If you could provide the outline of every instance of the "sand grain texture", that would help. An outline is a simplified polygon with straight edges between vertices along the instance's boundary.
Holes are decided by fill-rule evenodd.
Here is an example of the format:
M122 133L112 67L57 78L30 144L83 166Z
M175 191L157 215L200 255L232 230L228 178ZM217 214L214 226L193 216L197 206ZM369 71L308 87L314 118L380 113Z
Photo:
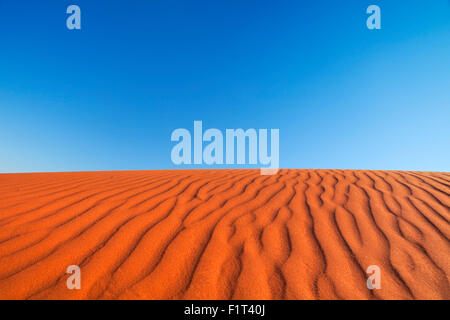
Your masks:
M450 173L338 170L281 170L274 176L261 176L258 170L174 170L168 171L94 172L66 173L0 174L0 299L450 299ZM65 269L70 265L81 266L82 290L67 290ZM368 290L366 268L377 264L381 270L382 290Z

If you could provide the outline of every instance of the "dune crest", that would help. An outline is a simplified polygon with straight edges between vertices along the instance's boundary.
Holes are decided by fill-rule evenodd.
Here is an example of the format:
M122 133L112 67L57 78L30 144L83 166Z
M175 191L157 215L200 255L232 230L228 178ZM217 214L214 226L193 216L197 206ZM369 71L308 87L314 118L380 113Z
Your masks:
M185 170L15 174L0 174L0 299L450 299L450 173L390 171L330 170L283 170L274 175L261 175L259 170ZM66 270L71 264L81 268L81 290L68 290ZM366 269L372 265L380 266L381 274L381 289L368 290Z

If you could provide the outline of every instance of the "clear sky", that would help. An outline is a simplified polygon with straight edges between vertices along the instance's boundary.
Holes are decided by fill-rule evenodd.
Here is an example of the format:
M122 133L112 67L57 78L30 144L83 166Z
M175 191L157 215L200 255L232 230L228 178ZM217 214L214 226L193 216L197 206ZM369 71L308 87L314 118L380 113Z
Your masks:
M170 153L174 143L169 139L175 128L193 129L193 120L202 120L204 128L280 128L280 166L284 168L335 168L450 171L450 0L349 0L343 1L181 0L94 0L50 1L0 0L0 172L166 169L180 168L171 163ZM80 5L82 13L82 30L69 31L66 27L66 7L72 4ZM381 7L382 30L368 30L366 8L373 3Z

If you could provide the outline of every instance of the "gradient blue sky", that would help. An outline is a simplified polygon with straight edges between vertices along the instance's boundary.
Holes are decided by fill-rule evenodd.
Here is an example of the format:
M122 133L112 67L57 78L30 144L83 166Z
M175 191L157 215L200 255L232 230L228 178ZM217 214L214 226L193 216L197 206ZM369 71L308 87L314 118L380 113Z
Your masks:
M205 128L280 128L280 166L286 168L336 168L450 171L450 2L446 0L350 0L342 1L186 0L110 1L100 0L46 1L0 0L0 172L163 169L180 168L172 164L169 153L174 145L169 138L175 128L192 128L194 120L202 120ZM372 32L366 28L366 7L375 3L382 8L382 30ZM66 27L66 7L71 4L80 5L82 12L82 31L69 31Z

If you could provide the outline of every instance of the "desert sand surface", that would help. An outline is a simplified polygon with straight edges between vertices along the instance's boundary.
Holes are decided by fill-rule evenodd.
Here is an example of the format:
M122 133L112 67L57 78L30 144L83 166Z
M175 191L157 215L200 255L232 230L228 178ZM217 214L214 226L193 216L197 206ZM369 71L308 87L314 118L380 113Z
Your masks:
M7 174L0 174L0 299L450 299L450 173L340 170L301 170L285 169L272 176L261 176L259 170L190 170ZM81 269L81 290L68 290L66 268L77 264ZM368 290L366 269L371 265L379 266L381 273L381 289Z

